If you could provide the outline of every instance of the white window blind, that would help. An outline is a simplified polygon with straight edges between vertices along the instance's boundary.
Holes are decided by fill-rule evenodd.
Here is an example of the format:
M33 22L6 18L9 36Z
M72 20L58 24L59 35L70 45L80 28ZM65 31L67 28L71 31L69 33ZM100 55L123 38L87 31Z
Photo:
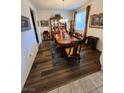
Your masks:
M80 12L76 14L75 23L75 27L76 31L80 31L78 32L83 31L84 31L85 27L85 22L86 16L86 12Z

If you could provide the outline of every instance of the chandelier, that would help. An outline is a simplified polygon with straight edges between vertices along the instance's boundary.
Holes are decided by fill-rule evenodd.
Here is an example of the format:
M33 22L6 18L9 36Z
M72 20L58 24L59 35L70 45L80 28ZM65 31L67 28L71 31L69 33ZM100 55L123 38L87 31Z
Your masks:
M60 19L60 22L65 23L69 20L63 17L64 18ZM64 0L62 0L63 2L63 12L64 10Z

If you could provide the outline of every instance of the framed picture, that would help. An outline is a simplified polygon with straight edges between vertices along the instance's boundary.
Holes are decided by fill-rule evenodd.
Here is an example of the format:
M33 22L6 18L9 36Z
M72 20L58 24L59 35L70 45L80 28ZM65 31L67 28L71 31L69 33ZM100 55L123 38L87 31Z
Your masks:
M96 15L92 15L90 19L90 28L103 28L103 14L94 14Z
M48 27L49 25L48 21L46 20L42 20L40 21L41 27Z
M21 17L21 32L27 31L31 29L30 21L28 17L22 16Z

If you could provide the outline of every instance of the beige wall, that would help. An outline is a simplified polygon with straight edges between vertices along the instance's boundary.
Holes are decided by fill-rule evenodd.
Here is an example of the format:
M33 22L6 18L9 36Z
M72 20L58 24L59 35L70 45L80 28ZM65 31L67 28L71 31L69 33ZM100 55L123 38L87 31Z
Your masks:
M101 51L103 50L103 29L99 29L99 28L88 28L88 32L87 35L89 36L89 35L92 35L97 37L99 37L99 40L97 45L97 49ZM103 13L103 0L93 0L91 3L88 4L91 5L90 15L93 15L93 14L99 14L99 13ZM88 24L88 27L89 27L89 24ZM89 20L90 21L90 20ZM89 22L90 23L90 22Z
M41 20L49 20L50 18L51 17L55 15L56 14L61 14L61 16L70 20L70 15L72 14L68 11L64 11L60 10L62 11L58 10L54 10L50 9L52 10L38 10L37 14L38 12L38 19ZM45 30L50 30L50 27L39 27L41 33ZM68 22L67 28L69 29L69 24Z
M103 0L94 0L90 1L89 3L87 3L81 7L73 11L72 11L71 16L72 20L74 17L73 14L74 16L74 11L81 11L85 10L88 5L91 5L90 15L96 14L103 13ZM99 37L99 40L97 45L97 49L101 51L103 50L103 29L95 28L89 28L89 23L90 19L88 22L88 30L87 35L90 36L90 35L94 36Z
M33 7L29 0L21 0L21 15L28 17L30 20L31 26L31 30L23 32L21 32L21 87L22 89L24 85L30 70L33 63L35 57L38 50L38 45L36 41L34 30L31 18L30 11L29 9L31 9L29 8L33 9L35 15L36 21L37 19L36 15L37 16L35 8ZM38 32L39 33L38 27L37 29L37 34ZM39 38L40 41L40 35L38 34Z

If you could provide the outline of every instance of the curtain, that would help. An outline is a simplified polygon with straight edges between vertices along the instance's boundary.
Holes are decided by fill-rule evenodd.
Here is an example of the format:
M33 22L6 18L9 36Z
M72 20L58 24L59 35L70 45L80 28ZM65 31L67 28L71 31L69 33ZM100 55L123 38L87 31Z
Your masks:
M77 11L75 11L74 14L74 32L75 30L75 22Z
M86 11L86 16L85 27L84 36L83 34L84 38L88 35L87 34L88 22L89 15L90 11L90 6L87 6Z

